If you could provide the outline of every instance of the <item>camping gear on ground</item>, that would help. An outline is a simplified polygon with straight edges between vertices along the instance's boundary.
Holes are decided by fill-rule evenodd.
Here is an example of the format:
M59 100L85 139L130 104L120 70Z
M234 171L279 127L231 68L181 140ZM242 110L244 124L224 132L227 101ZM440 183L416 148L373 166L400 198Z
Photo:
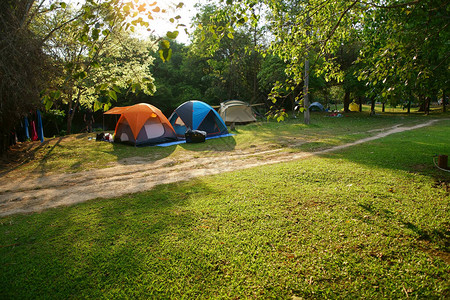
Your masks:
M444 170L448 169L448 156L446 155L439 155L438 158L438 166L442 169L446 169Z
M188 129L185 134L186 143L198 143L205 142L207 134L205 131L197 130L192 130Z
M222 118L225 124L238 123L248 123L256 121L255 115L250 104L246 102L238 100L228 100L220 103L219 114Z
M30 127L31 125L31 140L33 141L37 141L38 139L37 131L36 128L36 124L34 120L31 120Z
M313 112L314 111L324 111L324 108L322 104L318 102L314 102L309 106L309 110Z
M41 113L38 109L37 112L37 133L38 139L42 142L44 142L44 136L42 120Z
M154 106L146 103L142 103L131 106L125 107L115 107L103 114L120 114L121 116L116 125L114 136L114 141L117 142L127 143L138 146L138 145L153 144L177 140L175 132L168 120L160 110Z
M26 139L30 139L29 128L29 122L27 117L24 118L25 133Z
M104 137L105 134L103 132L101 133L96 134L96 141L103 141Z
M109 142L113 142L113 135L108 133L107 132L104 136L104 141Z
M184 137L187 130L188 129L205 131L208 137L228 134L227 128L224 122L218 113L209 105L201 101L193 100L181 104L172 114L169 118L169 121L176 133L177 137Z
M351 111L358 112L359 110L359 105L353 102L349 104L349 110Z
M113 142L113 135L109 133L102 133L104 132L96 134L96 141L100 141Z

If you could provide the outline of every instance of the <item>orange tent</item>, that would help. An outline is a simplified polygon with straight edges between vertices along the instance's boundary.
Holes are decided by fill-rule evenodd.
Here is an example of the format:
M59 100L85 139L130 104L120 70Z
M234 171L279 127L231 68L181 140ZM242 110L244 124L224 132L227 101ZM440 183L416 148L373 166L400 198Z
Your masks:
M122 114L122 112L131 107L129 106L125 106L127 107L115 107L111 109L104 113L105 114L120 114L118 115Z
M115 107L103 114L120 114L121 116L116 125L114 139L115 142L121 142L130 143L136 145L159 143L167 141L172 141L177 139L174 129L162 112L154 106L146 103L142 103L131 106L123 107Z

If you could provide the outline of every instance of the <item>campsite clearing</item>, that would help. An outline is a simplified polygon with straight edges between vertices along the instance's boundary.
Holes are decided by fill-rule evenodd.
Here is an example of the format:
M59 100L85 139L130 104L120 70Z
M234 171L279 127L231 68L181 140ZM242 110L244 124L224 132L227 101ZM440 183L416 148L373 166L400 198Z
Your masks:
M306 143L295 140L291 147L279 147L275 149L265 148L261 145L240 150L231 150L232 138L222 139L214 144L218 150L225 150L209 154L183 151L181 155L166 156L156 160L140 157L130 157L122 159L119 163L111 167L66 174L36 174L30 173L26 176L21 176L13 171L0 178L0 216L4 216L17 213L29 213L63 205L69 205L97 198L109 198L149 190L157 185L187 180L201 176L210 175L258 166L301 159L338 150L400 132L420 128L433 124L436 120L432 120L407 127L395 125L391 128L381 128L379 134L370 129L371 136L361 139L356 139L349 143L341 143L335 146L324 147L325 139L321 142Z
M292 299L331 298L368 299L417 298L422 299L449 298L449 200L448 187L450 177L433 166L432 155L448 151L450 120L442 120L428 126L401 132L403 126L391 126L391 134L377 126L372 126L372 140L334 152L313 155L308 159L287 162L197 178L188 181L160 185L148 191L106 199L99 199L31 214L16 214L0 218L0 294L4 298L194 298L250 299L273 298ZM253 154L255 158L262 159L267 155L300 155L301 151L287 147L287 151L267 148L262 155ZM206 143L179 152L193 154L193 160L207 156L207 152L199 151ZM166 168L184 165L168 162ZM374 139L381 131L385 138ZM146 163L144 157L133 163ZM159 151L149 147L144 151Z

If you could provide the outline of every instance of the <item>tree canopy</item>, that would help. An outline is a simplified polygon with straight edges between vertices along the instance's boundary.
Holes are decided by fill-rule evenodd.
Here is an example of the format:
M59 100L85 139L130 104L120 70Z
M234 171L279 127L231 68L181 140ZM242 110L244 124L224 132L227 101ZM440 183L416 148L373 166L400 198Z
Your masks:
M272 35L270 50L287 64L286 71L288 78L276 87L280 89L289 86L298 93L298 99L304 97L302 90L294 87L304 83L305 76L304 67L306 60L312 64L308 74L314 73L329 81L343 82L348 77L342 63L338 58L340 49L356 39L360 41L361 51L357 61L360 65L356 77L368 86L367 95L378 93L385 98L390 98L404 94L405 90L422 97L434 97L447 86L449 68L448 57L450 52L448 40L449 1L430 0L396 1L375 0L371 1L349 0L330 1L312 0L227 0L222 2L231 11L233 16L227 24L228 30L234 30L245 23L254 21L259 17L252 9L257 3L266 6L270 31Z

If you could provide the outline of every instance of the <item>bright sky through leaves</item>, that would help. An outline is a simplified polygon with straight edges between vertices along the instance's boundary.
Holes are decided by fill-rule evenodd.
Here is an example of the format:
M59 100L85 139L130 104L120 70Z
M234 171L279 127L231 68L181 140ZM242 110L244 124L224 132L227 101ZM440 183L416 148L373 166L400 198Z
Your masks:
M168 31L179 31L179 34L175 41L186 44L189 42L189 36L186 34L185 29L191 31L190 25L192 17L197 13L196 8L193 6L197 3L206 2L201 0L194 1L190 0L185 1L181 0L156 0L158 6L162 9L166 9L168 13L162 14L155 14L155 19L150 22L149 29L157 35L164 37ZM170 19L180 15L179 24L187 25L178 27L176 21L171 24ZM143 28L137 32L141 36L145 38L150 33L145 29ZM150 0L139 0L139 2L145 2L149 4L156 1ZM175 8L181 1L183 4L182 8Z
M152 33L158 36L165 37L168 30L169 31L179 31L179 34L175 41L186 44L189 43L189 36L185 33L185 28L190 32L191 19L196 15L197 10L194 6L198 3L206 3L208 0L137 0L137 5L146 3L147 7L155 2L158 3L154 6L150 6L153 8L157 6L162 10L166 9L167 13L154 13L154 20L150 20L149 24L149 28L138 28L137 31L138 36L144 38L148 37ZM70 3L76 7L81 5L79 4L84 2L84 0L65 0L65 2ZM177 28L176 22L172 23L170 21L171 18L178 16L182 17L178 20L179 24L187 25L184 27L181 26ZM180 8L175 9L181 1L184 5ZM135 3L136 3L136 0L131 0ZM146 30L150 28L150 32Z

